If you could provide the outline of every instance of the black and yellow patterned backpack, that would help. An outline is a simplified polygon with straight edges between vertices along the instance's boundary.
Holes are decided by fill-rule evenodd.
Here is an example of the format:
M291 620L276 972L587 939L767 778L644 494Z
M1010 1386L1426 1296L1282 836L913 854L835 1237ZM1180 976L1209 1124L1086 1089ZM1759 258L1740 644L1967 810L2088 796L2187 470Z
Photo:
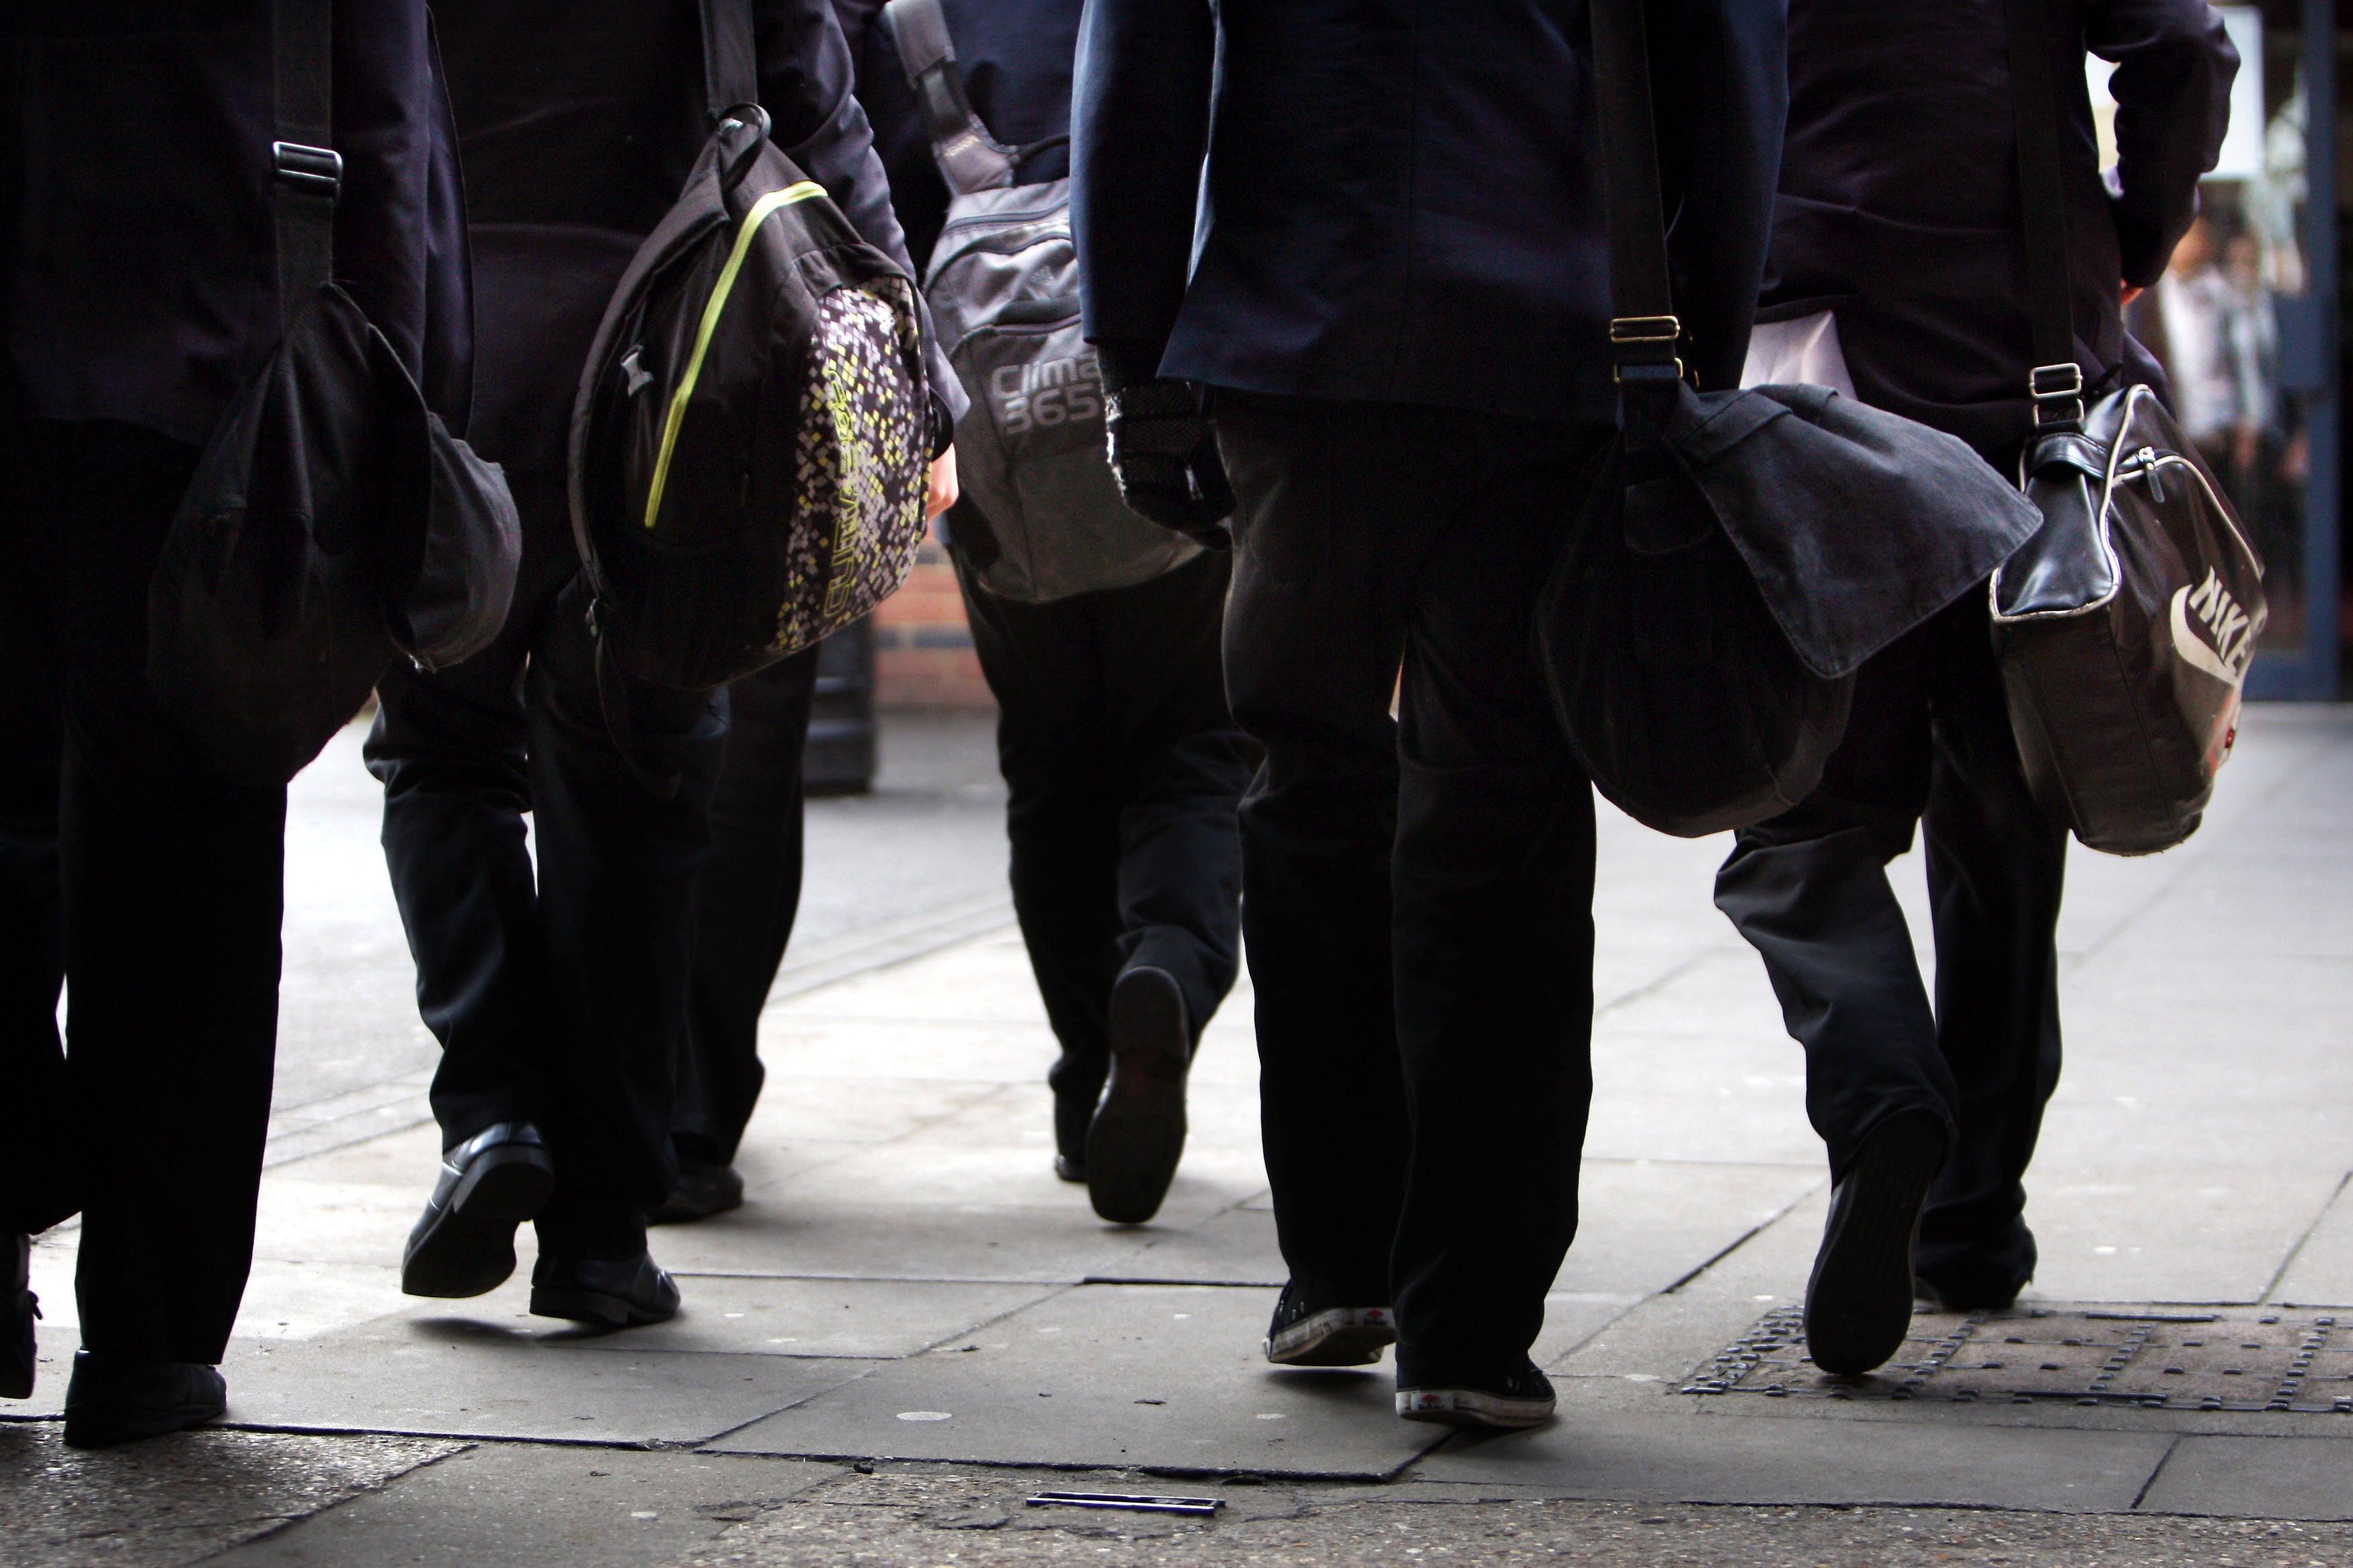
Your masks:
M600 661L657 684L695 689L722 685L805 647L871 609L903 582L923 539L933 413L913 283L901 268L859 236L827 195L767 140L768 116L749 101L753 81L750 6L740 0L707 0L702 9L716 129L676 205L631 260L602 321L575 403L569 456L571 515L592 593Z

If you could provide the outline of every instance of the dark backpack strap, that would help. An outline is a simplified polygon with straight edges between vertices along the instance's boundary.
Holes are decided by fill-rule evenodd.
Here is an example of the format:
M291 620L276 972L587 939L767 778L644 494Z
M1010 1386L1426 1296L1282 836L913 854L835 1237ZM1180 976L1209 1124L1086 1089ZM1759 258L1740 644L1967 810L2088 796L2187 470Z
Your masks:
M2029 385L2037 429L2082 425L2084 376L2076 356L2058 99L2044 0L2006 0L2008 47L2033 359Z
M752 0L701 0L698 5L702 38L706 109L714 125L725 118L727 110L741 104L757 104L759 91Z
M275 136L272 145L273 219L281 332L332 275L334 214L343 163L332 147L332 0L275 0L272 5Z
M1012 186L1022 152L996 142L966 98L940 0L889 0L881 14L893 34L903 71L923 113L936 163L951 193L959 195Z
M1649 445L1663 426L1683 372L1677 352L1682 328L1674 312L1642 0L1591 0L1595 72L1612 289L1611 353L1625 427L1639 444Z

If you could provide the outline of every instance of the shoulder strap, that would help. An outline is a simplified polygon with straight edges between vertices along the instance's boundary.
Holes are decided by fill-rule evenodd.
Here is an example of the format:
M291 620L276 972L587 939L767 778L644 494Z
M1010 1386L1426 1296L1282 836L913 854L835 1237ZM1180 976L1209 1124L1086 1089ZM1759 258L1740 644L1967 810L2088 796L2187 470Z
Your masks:
M698 0L702 41L706 109L714 125L724 118L728 110L739 104L755 104L758 100L758 80L752 0Z
M272 143L273 221L281 332L332 275L333 219L343 170L343 159L332 147L332 0L272 0L275 138Z
M1612 291L1611 353L1622 406L1638 396L1647 416L1626 421L1630 432L1647 437L1662 426L1683 369L1677 352L1682 329L1673 306L1642 0L1591 0L1591 22Z
M1020 153L997 142L969 103L962 81L940 0L889 0L882 13L893 34L903 71L923 111L937 164L951 192L958 195L1012 186Z
M2033 359L2029 383L2037 430L2081 423L2084 416L2082 369L2076 359L2058 100L2044 0L2006 0L2008 47Z

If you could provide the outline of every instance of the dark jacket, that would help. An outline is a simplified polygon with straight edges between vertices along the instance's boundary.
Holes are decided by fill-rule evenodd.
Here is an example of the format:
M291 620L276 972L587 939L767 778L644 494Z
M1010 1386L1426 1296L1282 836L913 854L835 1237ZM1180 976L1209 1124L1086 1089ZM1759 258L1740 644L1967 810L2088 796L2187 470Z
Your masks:
M1787 319L1833 307L1854 388L1864 400L1959 436L1990 454L2016 445L2030 423L2025 379L2031 365L2004 0L1790 0L1790 121L1760 319ZM2046 0L2053 73L2060 87L2077 348L2088 377L2105 374L2125 355L2119 286L2154 282L2195 213L2197 180L2217 157L2237 60L2220 17L2200 0ZM2084 48L2114 62L2119 193L2103 187L2083 63Z
M0 394L17 415L57 419L127 421L195 445L204 442L245 374L276 344L279 330L271 208L272 53L269 0L78 0L72 5L27 0L0 13L0 206L7 238L0 258ZM377 0L334 8L332 141L345 165L335 226L335 275L420 380L428 403L462 428L470 350L462 217L447 115L424 0Z
M1021 162L1016 177L1023 183L1042 183L1067 175L1072 68L1083 0L943 0L942 6L968 99L997 141L1018 148L1051 141ZM934 159L927 127L901 65L895 39L881 15L882 0L832 0L858 66L858 95L867 113L909 249L919 268L928 267L950 196Z
M557 466L564 462L575 388L607 300L636 248L674 203L709 133L698 8L689 0L448 0L438 13L468 185L482 338L473 438L486 456L523 468ZM772 117L771 139L830 195L864 238L905 266L905 249L863 113L852 95L851 58L827 0L754 0L761 104ZM962 395L940 362L934 371L954 412Z
M1609 293L1600 200L1588 19L1585 0L1495 0L1460 7L1388 0L1092 0L1080 42L1072 166L1088 331L1129 375L1156 358L1165 374L1263 392L1605 421L1614 415L1607 348ZM1764 247L1784 111L1782 0L1650 0L1651 57L1677 267L1678 303L1704 384L1736 384Z

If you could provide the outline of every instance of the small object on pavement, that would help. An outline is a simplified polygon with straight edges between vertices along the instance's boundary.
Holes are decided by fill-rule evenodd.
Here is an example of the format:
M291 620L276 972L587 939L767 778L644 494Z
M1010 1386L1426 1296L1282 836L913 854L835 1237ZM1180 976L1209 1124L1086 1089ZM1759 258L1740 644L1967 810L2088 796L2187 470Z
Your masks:
M1205 1516L1213 1514L1224 1506L1223 1500L1212 1497L1139 1494L1121 1494L1049 1490L1031 1495L1027 1501L1029 1506L1067 1506L1089 1509L1162 1512Z

